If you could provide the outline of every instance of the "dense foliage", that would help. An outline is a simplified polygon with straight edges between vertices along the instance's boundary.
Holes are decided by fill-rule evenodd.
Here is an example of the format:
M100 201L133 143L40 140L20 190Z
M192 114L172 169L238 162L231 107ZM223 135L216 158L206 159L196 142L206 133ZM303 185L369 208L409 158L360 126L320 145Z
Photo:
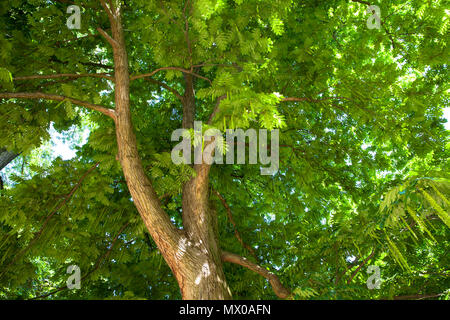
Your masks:
M213 165L210 174L210 203L218 213L220 247L243 256L278 275L282 283L301 299L450 298L450 216L449 133L444 127L443 110L448 106L448 39L449 12L444 1L375 1L381 12L381 29L371 29L365 24L370 15L365 1L217 0L125 0L122 5L122 16L132 80L130 88L131 109L141 160L165 210L175 225L181 228L182 186L193 174L191 166L171 163L171 131L181 127L183 111L180 99L184 91L186 69L195 78L196 119L207 123L218 101L220 105L210 124L218 128L280 128L280 169L275 175L260 175L260 165ZM99 1L11 0L0 3L0 98L0 148L21 154L2 173L7 179L0 196L0 299L26 299L42 296L55 299L114 299L118 298L173 299L181 298L177 282L149 234L131 199L118 159L114 122L100 113L84 108L72 100L4 98L3 92L43 92L114 108L113 57L111 47L96 29L109 30L108 18ZM236 264L224 264L226 278L235 299L276 299L268 280ZM52 157L49 127L78 143L76 157L67 160ZM79 291L66 289L67 267L71 264L80 266L82 279ZM68 29L66 8L73 3L81 6L81 30ZM370 264L380 266L382 283L380 289L369 290L366 284ZM76 77L43 77L54 74L88 75ZM81 136L86 130L90 134L85 144Z

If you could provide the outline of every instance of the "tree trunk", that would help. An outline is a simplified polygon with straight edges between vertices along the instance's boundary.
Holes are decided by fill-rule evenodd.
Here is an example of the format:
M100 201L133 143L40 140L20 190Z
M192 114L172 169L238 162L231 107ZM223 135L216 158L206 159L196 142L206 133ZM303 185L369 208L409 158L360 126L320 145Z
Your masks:
M186 183L183 188L182 201L182 211L183 227L189 243L195 248L194 258L186 268L185 276L187 280L180 287L184 299L231 299L231 293L226 283L223 269L218 237L218 232L216 212L209 205L208 179L210 166L206 164L193 165L196 172L196 176ZM195 100L194 79L191 74L184 74L185 84L185 92L182 100L183 104L183 120L182 125L184 129L189 129L194 127L195 115Z
M231 299L231 293L225 281L217 235L217 222L215 211L209 207L208 198L208 183L209 165L196 165L197 176L189 181L183 189L183 230L177 229L163 210L155 191L146 175L139 156L130 113L129 84L130 79L128 67L128 60L119 10L109 10L108 14L111 22L112 39L102 29L101 31L113 47L115 71L115 115L116 135L118 146L118 155L131 196L149 232L175 276L179 285L183 299ZM195 113L195 105L192 75L186 75L186 90L184 98L184 112L186 116L183 120L183 126L187 127L193 124Z

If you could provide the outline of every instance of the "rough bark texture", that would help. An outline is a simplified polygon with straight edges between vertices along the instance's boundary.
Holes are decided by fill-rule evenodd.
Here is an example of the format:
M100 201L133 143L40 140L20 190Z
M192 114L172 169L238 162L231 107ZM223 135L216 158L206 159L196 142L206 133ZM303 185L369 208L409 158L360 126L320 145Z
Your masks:
M231 299L231 293L226 283L222 265L221 255L218 238L218 233L216 212L209 205L208 179L210 166L206 164L198 164L193 166L196 172L196 176L186 183L183 189L182 202L182 209L183 227L190 242L191 240L198 251L195 259L191 261L194 274L201 270L201 274L197 274L194 279L191 274L186 278L190 279L181 288L183 296L190 299ZM195 116L195 93L193 83L193 76L189 74L185 74L185 93L183 101L183 128L193 128Z
M112 10L109 14L111 24L112 36L102 33L113 46L115 73L115 98L116 108L115 120L119 159L133 200L148 230L174 274L179 284L183 299L224 299L231 298L231 294L226 282L222 267L221 255L217 239L216 214L208 207L208 180L209 166L199 165L195 168L197 172L197 176L189 181L184 188L183 197L183 218L184 230L177 230L162 208L155 192L144 171L138 151L130 113L129 84L130 80L127 55L119 10ZM195 114L195 101L192 75L186 75L186 89L183 101L184 111L183 126L192 128ZM105 11L110 9L105 6Z
M6 166L19 155L0 148L0 170L1 170Z

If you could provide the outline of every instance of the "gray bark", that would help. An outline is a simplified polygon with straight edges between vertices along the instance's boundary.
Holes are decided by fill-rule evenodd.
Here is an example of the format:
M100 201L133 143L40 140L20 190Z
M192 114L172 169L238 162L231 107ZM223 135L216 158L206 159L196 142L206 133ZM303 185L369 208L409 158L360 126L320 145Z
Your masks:
M11 152L7 151L6 149L0 148L0 170L1 170L5 167L13 160L18 156L18 154Z

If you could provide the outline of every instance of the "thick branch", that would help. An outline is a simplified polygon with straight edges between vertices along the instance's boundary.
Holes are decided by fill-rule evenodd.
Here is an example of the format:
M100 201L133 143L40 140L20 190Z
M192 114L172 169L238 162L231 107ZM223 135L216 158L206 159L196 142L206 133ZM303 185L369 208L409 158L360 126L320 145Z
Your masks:
M110 44L112 47L116 47L118 44L109 34L99 27L98 26L97 30Z
M9 152L8 150L1 148L0 149L0 170L1 170L6 166L20 154L18 154L13 152Z
M284 287L279 279L276 275L269 271L250 261L244 257L228 252L222 250L222 259L224 262L228 262L240 265L253 271L259 274L265 278L268 279L275 293L279 298L284 299L292 299L292 294L289 290Z
M62 101L67 100L74 104L85 107L92 110L98 111L111 118L115 120L115 111L112 109L106 108L103 106L72 98L59 95L49 94L39 92L29 93L22 92L14 93L4 92L0 94L0 99L4 98L5 99L19 98L28 99L41 99L58 101Z
M181 234L172 222L167 214L163 209L155 191L143 168L141 159L138 151L136 137L133 128L130 106L130 97L129 86L130 78L127 53L124 33L121 20L120 5L109 16L111 28L113 56L114 60L115 92L116 135L118 148L118 158L121 164L127 185L135 205L152 237L171 268L176 271L175 253L178 248L178 244Z

